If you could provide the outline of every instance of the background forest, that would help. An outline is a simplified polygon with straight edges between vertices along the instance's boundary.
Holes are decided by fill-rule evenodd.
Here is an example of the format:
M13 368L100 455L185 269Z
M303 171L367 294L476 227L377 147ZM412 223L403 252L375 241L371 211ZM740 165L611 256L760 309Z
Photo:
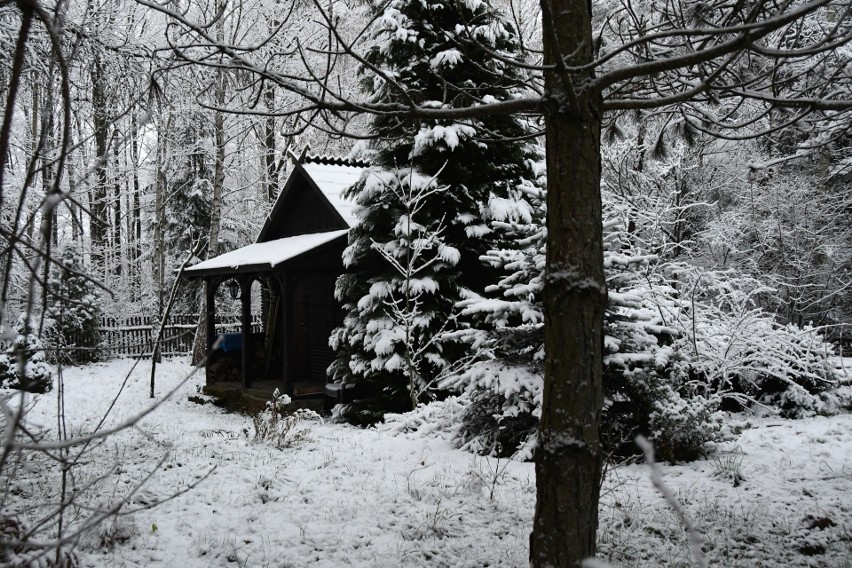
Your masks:
M97 307L104 315L157 314L162 310L176 270L195 242L201 242L203 259L251 242L290 171L290 151L349 156L354 142L339 135L346 127L354 134L371 135L367 124L340 124L334 133L309 114L290 114L295 96L232 70L218 70L190 65L172 52L166 19L135 3L61 4L66 55L61 67L51 58L51 39L36 27L33 32L10 126L2 211L5 233L3 296L5 322L12 325L31 301L31 248L40 232L47 232L52 249L93 277L86 292L102 298ZM729 271L773 290L752 298L782 324L813 325L835 343L848 336L852 293L850 234L850 151L843 123L827 133L801 121L760 140L741 140L748 132L732 133L729 140L708 137L672 113L632 111L610 117L605 132L604 179L608 214L635 246L663 261L678 261L705 271ZM223 12L214 24L224 43L261 42L271 61L300 70L300 58L323 58L323 27L307 6L245 3ZM0 79L7 93L15 49L15 14L4 8ZM533 3L505 6L528 44L537 36L538 11ZM69 140L59 189L69 197L54 207L49 198L65 129ZM356 31L364 14L358 6L334 4L335 16ZM198 290L183 289L175 312L198 313ZM324 62L344 93L357 91L356 77ZM184 14L202 21L218 13L215 5L187 3ZM67 109L58 89L63 73L69 77ZM41 289L60 269L47 263ZM46 208L54 213L47 228ZM783 116L772 116L783 127Z
M55 324L41 335L60 345L88 337L89 359L111 356L97 336L98 316L161 316L178 267L195 247L197 259L209 258L251 242L279 192L297 154L365 155L387 167L406 159L393 141L393 153L375 154L381 143L357 144L345 136L398 138L416 135L379 122L302 110L296 95L237 68L196 64L209 53L183 46L185 31L140 3L57 4L64 25L54 38L35 25L17 76L13 9L5 8L1 79L7 92L11 76L20 82L14 109L7 109L8 154L3 176L3 317L7 329L22 327L21 314L47 315ZM651 326L673 327L700 359L688 373L712 374L722 367L758 365L724 353L700 354L700 318L729 326L719 332L733 341L757 332L742 327L744 311L764 322L769 334L807 335L822 345L822 337L838 348L848 343L852 316L851 154L846 121L788 120L782 108L768 115L742 107L743 127L709 136L689 116L666 110L610 112L604 127L602 177L611 309L609 352L641 352L662 347L617 322L637 316ZM456 284L485 300L468 299L455 309L466 322L468 344L493 355L506 324L520 320L531 337L502 358L515 359L522 351L538 362L542 354L540 297L544 228L543 196L528 194L499 196L504 211L483 218L492 234L475 249L490 256L477 268L480 285L465 276ZM206 22L218 42L247 46L252 55L294 77L321 69L339 97L359 92L361 77L345 72L342 59L327 50L333 39L312 5L255 2L233 6L193 2L179 8L184 20ZM502 5L510 26L518 30L515 47L495 46L506 53L535 49L541 31L534 3ZM357 33L373 15L356 4L335 3L327 16L336 20L338 39ZM439 183L466 187L452 165L470 158L454 147L435 149L433 172L443 167ZM174 313L200 314L200 283L187 281L180 286ZM654 304L687 301L706 306L703 312L672 304L674 323L637 314ZM519 132L536 133L535 121L510 127L495 123L486 127L501 148ZM462 391L489 378L487 359L458 381L443 384ZM534 77L522 74L499 88L515 95L537 89ZM495 196L494 185L466 198L472 205ZM542 187L544 171L522 174L530 188ZM449 224L441 237L456 247L463 241ZM531 140L519 165L543 153ZM487 81L472 68L458 73L467 81ZM41 237L51 257L36 263ZM608 360L623 370L635 363L612 357ZM769 127L769 136L750 139L757 127ZM766 345L753 344L742 351L767 353ZM515 300L498 307L491 299L496 295ZM459 292L444 292L444 301L457 302ZM391 56L373 64L395 66ZM61 41L63 58L51 56Z

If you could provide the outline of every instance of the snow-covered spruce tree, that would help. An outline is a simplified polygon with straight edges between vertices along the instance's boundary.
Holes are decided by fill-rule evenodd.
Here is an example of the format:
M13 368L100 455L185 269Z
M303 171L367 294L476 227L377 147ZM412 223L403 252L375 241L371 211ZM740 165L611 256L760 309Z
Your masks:
M608 452L625 456L637 451L632 440L641 433L654 442L662 459L678 460L696 457L705 443L716 438L720 432L719 415L720 396L699 387L685 374L673 372L674 365L683 360L672 344L684 331L671 314L679 312L682 302L668 282L655 276L658 258L635 248L636 234L628 229L635 216L615 197L605 192L605 264L609 298L605 321L604 387L606 399L602 433ZM472 298L461 302L465 314L476 313L488 325L461 331L486 356L463 373L447 378L441 386L461 391L466 406L457 435L462 447L480 453L530 459L534 445L534 434L541 408L543 341L542 289L545 258L546 231L539 221L544 218L541 210L535 215L533 224L515 227L522 248L491 251L484 257L503 272L503 278L488 290L495 296Z
M522 140L529 132L516 116L498 116L464 120L404 120L397 116L376 115L371 126L377 138L364 152L375 167L349 192L359 206L360 224L352 229L344 260L346 271L338 282L337 293L347 314L344 323L331 337L337 356L330 370L335 381L358 384L365 396L346 406L341 415L353 423L366 424L379 422L385 413L410 410L415 402L433 398L435 383L454 363L470 355L466 347L452 343L452 331L466 325L457 316L456 301L483 292L496 278L496 272L479 258L500 238L488 224L495 212L508 207L528 208L513 201L522 195L516 189L533 182L533 148ZM522 88L522 78L516 68L487 55L488 50L519 59L520 48L514 28L486 2L476 0L460 3L447 0L395 0L374 4L373 45L366 60L385 76L367 73L363 86L374 102L417 104L437 108L455 108L515 98ZM421 363L416 371L410 361L415 353ZM417 196L416 215L411 215L413 196ZM414 279L404 276L418 266Z
M332 368L336 379L355 384L363 396L344 409L343 416L352 423L370 424L381 420L385 412L402 412L411 409L419 397L428 397L434 376L450 365L439 338L452 324L454 298L459 292L458 275L455 271L460 255L459 250L445 243L443 226L428 226L420 214L424 203L434 206L433 199L446 192L446 188L437 185L434 178L428 178L409 170L373 172L360 187L358 202L362 206L360 224L352 230L362 234L351 242L344 255L344 263L350 270L339 279L337 291L347 311L343 326L332 334L332 344L338 353ZM353 265L362 268L358 273L350 272Z
M35 326L22 315L16 323L13 332L14 339L8 344L4 344L5 349L0 355L0 389L15 389L38 393L43 393L53 389L51 367L47 364L43 343L34 332ZM0 325L0 334L6 335L2 325Z
M490 223L504 237L503 248L490 250L481 258L500 271L501 276L480 295L460 301L461 315L471 321L471 326L456 333L471 351L479 353L479 359L460 373L450 376L440 385L444 388L463 393L467 406L458 435L462 447L477 453L501 456L516 454L530 458L533 439L532 435L540 414L544 351L543 318L541 298L545 263L546 229L544 225L544 195L541 187L526 187L526 203L530 204L530 210L507 209L499 216Z
M175 155L169 172L166 193L165 244L166 250L166 290L170 289L173 279L172 270L177 268L196 242L208 238L212 215L213 177L213 149L205 115L193 111L178 124L180 145ZM193 313L198 311L200 288L181 286L176 298L174 312L179 313Z
M654 278L659 261L655 256L643 254L627 244L635 238L616 218L607 223L605 266L607 273L608 303L605 321L604 379L605 399L602 421L602 437L609 453L615 456L631 456L639 450L634 441L637 435L643 435L654 443L656 456L669 461L693 460L700 457L707 442L718 440L721 432L720 397L692 381L689 376L671 372L674 364L688 358L673 344L682 331L665 316L682 305L675 288Z
M63 252L60 260L61 266L55 270L48 285L49 305L47 315L53 321L50 333L56 348L54 357L57 362L77 364L97 361L99 357L97 348L101 340L99 329L100 311L96 289L91 278L86 276L86 270L79 251L68 246Z

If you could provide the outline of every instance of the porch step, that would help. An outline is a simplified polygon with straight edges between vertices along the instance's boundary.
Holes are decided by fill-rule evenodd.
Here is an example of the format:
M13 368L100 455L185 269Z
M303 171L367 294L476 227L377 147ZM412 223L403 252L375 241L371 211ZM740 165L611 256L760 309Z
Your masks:
M266 403L272 399L272 391L264 389L245 389L234 383L216 383L202 387L203 393L214 398L214 404L230 411L251 415L255 414L266 409ZM288 411L305 408L319 412L323 411L323 399L315 393L295 394L292 401L287 407Z

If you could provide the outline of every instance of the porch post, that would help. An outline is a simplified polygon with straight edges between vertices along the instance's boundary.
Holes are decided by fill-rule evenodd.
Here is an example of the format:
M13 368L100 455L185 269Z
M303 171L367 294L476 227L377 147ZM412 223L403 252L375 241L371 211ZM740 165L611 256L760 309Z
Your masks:
M282 332L281 337L282 369L282 374L284 393L292 397L293 395L293 387L289 373L290 363L289 338L290 324L289 320L290 316L290 300L288 286L288 272L285 268L283 272L277 275L279 282L281 297L280 302L282 306L280 323Z
M241 369L243 388L251 388L251 379L249 373L249 367L251 343L251 290L252 278L240 278L242 314L241 312L242 334L242 354Z
M211 376L210 370L210 359L212 355L212 347L216 339L215 328L215 319L216 315L215 302L215 290L217 289L220 279L214 277L205 279L205 291L206 327L207 344L205 354L206 358L205 369L205 375L207 384L214 382L215 378Z

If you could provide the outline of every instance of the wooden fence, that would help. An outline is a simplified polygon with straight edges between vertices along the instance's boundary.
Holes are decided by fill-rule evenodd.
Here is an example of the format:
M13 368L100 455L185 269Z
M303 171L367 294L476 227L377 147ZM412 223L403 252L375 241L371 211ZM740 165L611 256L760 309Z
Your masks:
M103 358L122 356L150 356L153 351L153 341L158 330L158 324L152 316L129 316L121 318L102 316L99 329L101 337L99 348ZM165 322L161 352L165 356L183 355L191 353L199 316L195 314L176 314L170 316ZM240 331L241 325L239 316L216 316L216 331L219 333ZM253 315L252 331L260 331L261 324L260 315Z

